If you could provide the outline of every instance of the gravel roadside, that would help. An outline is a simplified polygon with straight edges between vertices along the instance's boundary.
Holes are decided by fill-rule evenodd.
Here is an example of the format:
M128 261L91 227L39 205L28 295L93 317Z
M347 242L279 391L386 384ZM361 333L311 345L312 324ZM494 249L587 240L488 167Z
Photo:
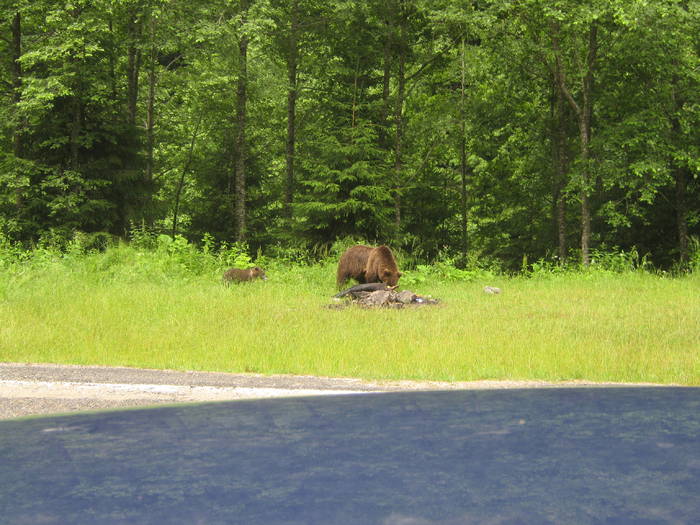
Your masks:
M606 384L585 382L489 381L459 382L397 381L366 381L358 379L306 376L241 374L209 372L158 370L117 367L6 363L0 363L0 420L26 416L106 409L125 408L163 404L309 395L319 395L420 390L531 388L610 386L624 386L617 384Z

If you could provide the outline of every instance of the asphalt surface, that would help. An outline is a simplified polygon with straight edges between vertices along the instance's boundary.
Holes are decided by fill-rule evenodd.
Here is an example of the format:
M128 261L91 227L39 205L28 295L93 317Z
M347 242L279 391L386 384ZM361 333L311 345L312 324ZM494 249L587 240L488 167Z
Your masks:
M622 386L577 382L548 383L532 381L522 382L507 381L443 382L390 381L374 382L357 379L283 375L271 376L209 372L156 370L115 367L6 363L0 363L0 419L96 410L115 409L166 404L331 394L417 390L441 390L610 386Z
M549 524L634 525L699 523L700 500L700 388L523 388L510 390L409 392L265 399L160 407L148 410L116 411L0 421L0 522L4 525L57 525L194 524L297 525L320 524L366 525Z

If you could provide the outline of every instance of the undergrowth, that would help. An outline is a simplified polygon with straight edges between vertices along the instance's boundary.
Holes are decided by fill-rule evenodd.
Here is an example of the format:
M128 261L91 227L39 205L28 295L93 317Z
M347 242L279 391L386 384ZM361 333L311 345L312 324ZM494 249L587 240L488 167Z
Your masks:
M41 244L27 251L0 238L0 361L71 363L240 372L308 374L386 379L466 380L493 379L636 381L700 385L700 271L677 275L655 271L637 253L595 254L590 268L545 261L526 263L517 275L508 275L493 264L473 263L462 268L446 255L435 261L406 263L399 252L402 288L441 299L439 306L396 310L330 309L335 288L335 266L346 241L314 254L279 247L271 253L251 253L245 244L216 244L206 236L197 247L183 239L140 233L129 242L111 242L96 246L93 238L77 236L64 247ZM265 268L269 280L224 287L221 282L222 271L231 266L246 267L254 264ZM486 284L502 289L501 295L484 294Z

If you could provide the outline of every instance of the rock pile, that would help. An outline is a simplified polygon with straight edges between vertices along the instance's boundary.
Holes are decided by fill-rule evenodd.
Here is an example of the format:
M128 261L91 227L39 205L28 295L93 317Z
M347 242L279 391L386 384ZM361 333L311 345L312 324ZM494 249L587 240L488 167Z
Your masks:
M334 296L337 299L343 297L350 300L344 305L334 305L337 307L343 307L349 304L355 304L364 308L402 308L406 306L436 305L439 301L430 297L418 295L408 290L398 292L393 289L381 283L371 284L357 285Z

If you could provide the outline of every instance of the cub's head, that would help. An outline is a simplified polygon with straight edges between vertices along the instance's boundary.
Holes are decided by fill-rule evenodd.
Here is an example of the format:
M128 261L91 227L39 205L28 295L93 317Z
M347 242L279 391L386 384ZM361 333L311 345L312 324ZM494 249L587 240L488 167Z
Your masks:
M261 268L256 266L250 269L249 270L251 278L252 279L259 278L263 280L267 280L265 273Z

